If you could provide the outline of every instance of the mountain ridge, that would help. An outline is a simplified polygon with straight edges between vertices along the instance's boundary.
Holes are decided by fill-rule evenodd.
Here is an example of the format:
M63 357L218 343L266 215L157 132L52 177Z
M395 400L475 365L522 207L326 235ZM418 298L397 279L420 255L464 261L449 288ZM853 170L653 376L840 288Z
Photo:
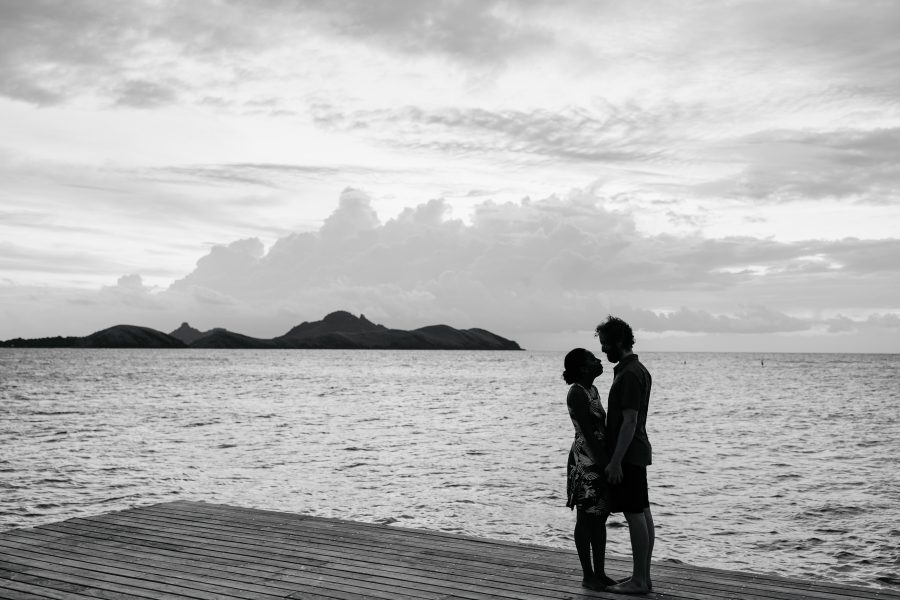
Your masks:
M426 350L522 350L518 343L483 329L456 329L447 325L432 325L408 331L390 328L371 322L362 313L358 318L347 311L339 310L328 314L321 321L305 322L293 327L285 334L270 339L256 338L220 328L201 331L184 322L176 329L168 333L137 325L116 325L82 337L53 337L29 339L17 338L0 342L0 347L132 348L195 348L218 349L381 349Z

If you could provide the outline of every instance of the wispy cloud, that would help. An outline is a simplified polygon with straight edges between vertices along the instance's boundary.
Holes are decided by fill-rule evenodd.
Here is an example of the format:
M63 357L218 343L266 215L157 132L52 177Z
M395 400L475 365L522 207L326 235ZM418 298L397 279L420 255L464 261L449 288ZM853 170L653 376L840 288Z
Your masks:
M844 199L851 202L881 205L900 203L900 128L867 130L853 129L814 132L801 130L786 130L761 132L733 141L729 152L735 162L739 161L745 165L739 175L699 186L698 191L730 195L737 198L778 203L816 199Z
M219 164L173 166L156 169L155 173L159 174L159 179L165 181L180 181L195 180L213 182L249 184L267 187L284 187L288 185L286 181L300 179L332 179L339 177L407 172L405 170L386 168L371 168L359 165L315 165L260 163L227 163Z
M664 153L658 146L646 144L656 117L636 114L626 115L611 106L602 114L583 109L570 109L559 111L536 110L530 111L445 108L430 110L409 106L394 109L366 110L342 113L319 106L315 118L323 126L340 128L346 131L365 130L382 142L417 149L430 149L441 153L474 154L489 154L504 153L555 159L605 163L614 162L650 160ZM659 131L653 136L661 143Z

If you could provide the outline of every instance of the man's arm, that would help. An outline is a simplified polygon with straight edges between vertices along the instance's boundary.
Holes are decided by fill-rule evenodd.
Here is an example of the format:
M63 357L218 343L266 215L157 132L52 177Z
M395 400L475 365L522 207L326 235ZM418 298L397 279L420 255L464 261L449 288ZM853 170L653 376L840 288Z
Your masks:
M633 409L626 409L622 411L623 421L619 432L615 449L608 465L605 469L608 481L613 484L619 483L623 477L621 463L633 439L637 427L638 417L638 411Z

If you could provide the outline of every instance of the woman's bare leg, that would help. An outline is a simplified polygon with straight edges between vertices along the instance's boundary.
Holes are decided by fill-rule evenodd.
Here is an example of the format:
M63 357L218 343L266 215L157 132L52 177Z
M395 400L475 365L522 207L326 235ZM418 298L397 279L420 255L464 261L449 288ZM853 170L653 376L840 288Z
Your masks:
M613 585L617 582L605 574L605 559L607 536L606 522L609 516L608 511L592 516L592 532L591 545L593 553L593 565L594 577L597 583L603 587Z
M589 516L580 508L577 511L576 522L574 532L574 539L577 551L583 572L583 585L586 583L592 583L594 579L594 574L591 562L591 549L592 529Z

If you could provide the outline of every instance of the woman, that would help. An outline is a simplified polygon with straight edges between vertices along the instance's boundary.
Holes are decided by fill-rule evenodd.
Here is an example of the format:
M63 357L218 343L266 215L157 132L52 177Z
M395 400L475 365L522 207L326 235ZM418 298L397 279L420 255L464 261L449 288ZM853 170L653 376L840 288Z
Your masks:
M600 400L599 393L592 383L603 371L602 363L590 352L582 348L575 348L565 356L563 378L570 386L567 397L567 407L575 429L575 437L568 458L567 492L568 496L567 506L577 511L574 539L583 571L582 586L591 589L602 589L617 582L605 574L606 521L609 515L606 478L603 473L609 458L604 446L606 413ZM590 558L593 548L593 566Z

